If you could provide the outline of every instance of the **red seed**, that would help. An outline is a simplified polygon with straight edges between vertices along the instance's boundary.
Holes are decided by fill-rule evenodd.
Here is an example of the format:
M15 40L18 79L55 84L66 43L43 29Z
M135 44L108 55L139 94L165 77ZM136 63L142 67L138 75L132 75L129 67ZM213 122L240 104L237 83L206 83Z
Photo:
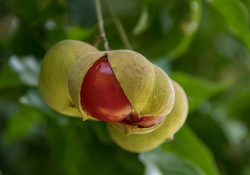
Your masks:
M123 91L113 72L111 68L108 60L106 57L102 57L93 64L89 69L84 78L81 89L81 104L84 111L93 117L100 120L105 121L109 121L113 122L122 120L131 113L132 109L131 105Z

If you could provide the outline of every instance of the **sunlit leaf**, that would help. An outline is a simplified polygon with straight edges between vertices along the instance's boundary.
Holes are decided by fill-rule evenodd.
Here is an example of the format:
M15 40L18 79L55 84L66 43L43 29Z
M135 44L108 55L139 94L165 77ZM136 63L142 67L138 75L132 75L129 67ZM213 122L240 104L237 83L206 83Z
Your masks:
M147 8L148 10L144 10L138 23L137 26L140 30L139 31L141 35L136 39L139 39L137 49L142 53L150 58L157 58L165 56L165 57L173 59L177 58L183 55L188 49L191 43L198 28L200 22L201 10L201 0L186 0L184 1L153 1L149 3ZM155 16L154 12L148 13L152 11L157 11ZM149 12L149 7L154 9ZM155 20L148 20L152 18Z
M148 7L145 7L142 12L139 20L135 27L134 26L133 33L134 35L138 35L144 32L149 26L149 21L150 23L149 18L149 11Z
M238 0L205 0L212 6L221 14L230 30L238 37L244 42L250 52L250 42L249 23L249 15L246 9L242 3Z
M162 147L165 151L169 152L174 153L179 156L185 158L193 163L200 168L208 175L218 175L218 171L212 155L208 148L203 144L197 136L193 133L191 129L185 125L180 129L175 136L174 140L168 143L163 144Z
M207 80L200 77L194 76L179 72L176 72L172 74L171 78L177 82L182 86L186 93L189 98L189 112L193 112L199 105L201 102L213 96L222 92L228 88L232 83L231 81L227 81L216 83Z
M163 175L168 174L181 175L205 175L205 173L196 165L187 159L184 158L172 153L165 152L159 149L148 152L140 154L140 159L144 164L146 168L145 171L145 175Z
M248 129L247 125L243 122L238 119L234 119L230 118L230 115L224 110L222 110L221 106L218 104L214 104L206 102L201 105L199 109L202 113L210 115L206 117L206 120L201 116L198 117L202 119L200 121L206 122L207 126L203 128L208 130L212 127L214 127L213 131L211 131L211 135L217 134L218 137L220 135L219 134L213 132L217 130L214 125L210 126L211 122L207 121L210 119L210 120L214 120L220 127L223 132L224 136L227 139L228 143L232 149L239 149L239 148L242 144L243 140L247 137ZM220 137L216 138L212 138L210 135L210 139L206 139L207 141L211 141L213 140L214 142L219 139L223 139ZM197 122L197 118L195 118L189 123L196 121L198 125L204 125L206 123L199 123L199 118Z
M57 117L58 119L62 119L62 122L64 122L66 117L56 112L47 105L42 98L38 90L39 89L31 89L19 99L19 102L24 105L32 107L37 109L41 112L46 114L47 115L51 117Z
M14 71L17 73L18 73L20 79L24 84L35 87L38 86L38 78L40 67L40 66L36 59L32 56L28 56L20 58L19 58L16 56L11 56L11 58L9 60L9 64L13 71Z

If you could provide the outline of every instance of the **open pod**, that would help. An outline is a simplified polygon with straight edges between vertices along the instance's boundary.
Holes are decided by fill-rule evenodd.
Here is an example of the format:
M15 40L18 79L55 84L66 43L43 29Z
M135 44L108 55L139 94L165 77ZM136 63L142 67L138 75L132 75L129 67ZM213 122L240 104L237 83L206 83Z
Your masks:
M148 61L145 57L138 53L133 51L125 50L119 50L115 51L110 51L96 52L85 55L76 61L70 70L68 82L70 95L74 103L79 110L82 115L83 120L87 120L91 115L86 112L81 103L81 91L83 87L83 81L88 71L93 64L98 60L104 57L106 57L114 74L129 102L132 108L130 113L136 113L140 117L154 117L165 116L169 114L173 107L174 103L175 96L174 89L173 85L169 77L158 67ZM130 127L129 131L121 128L127 128L129 127L123 127L119 121L112 124L122 131L129 134L136 133L142 133ZM159 123L157 127L152 127L152 130L156 128L161 125ZM149 131L143 132L143 133L147 133ZM140 130L146 130L145 128Z
M175 90L175 102L174 106L172 110L163 123L163 124L153 131L149 133L145 134L139 134L127 135L120 131L112 125L108 123L108 129L111 137L114 141L117 144L124 149L129 151L132 152L143 152L151 150L157 147L161 144L166 141L170 141L174 138L174 134L181 128L185 121L187 117L188 111L188 100L186 95L184 91L180 85L173 81L174 86Z

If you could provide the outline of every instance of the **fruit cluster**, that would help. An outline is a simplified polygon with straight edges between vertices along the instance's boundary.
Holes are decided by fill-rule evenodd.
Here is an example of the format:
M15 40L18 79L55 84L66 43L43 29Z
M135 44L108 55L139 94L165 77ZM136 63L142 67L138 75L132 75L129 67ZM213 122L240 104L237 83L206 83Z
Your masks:
M88 119L95 120L107 121L109 132L112 138L118 145L127 150L133 152L141 152L150 150L156 147L165 141L173 139L174 134L178 131L185 121L188 113L188 103L186 95L182 87L172 80L158 67L151 63L143 56L136 52L127 50L107 51L99 51L91 45L80 41L68 40L58 43L47 52L42 63L39 79L39 89L46 103L52 108L60 113L71 116L82 117L84 121Z

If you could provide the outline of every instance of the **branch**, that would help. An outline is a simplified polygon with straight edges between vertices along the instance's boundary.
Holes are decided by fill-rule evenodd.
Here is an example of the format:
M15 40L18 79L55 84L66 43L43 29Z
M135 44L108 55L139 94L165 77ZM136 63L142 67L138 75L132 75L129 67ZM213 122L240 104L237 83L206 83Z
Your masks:
M98 22L98 24L100 35L100 36L104 42L104 47L107 52L109 49L108 43L105 32L104 27L104 23L102 14L100 0L95 0L95 5Z

